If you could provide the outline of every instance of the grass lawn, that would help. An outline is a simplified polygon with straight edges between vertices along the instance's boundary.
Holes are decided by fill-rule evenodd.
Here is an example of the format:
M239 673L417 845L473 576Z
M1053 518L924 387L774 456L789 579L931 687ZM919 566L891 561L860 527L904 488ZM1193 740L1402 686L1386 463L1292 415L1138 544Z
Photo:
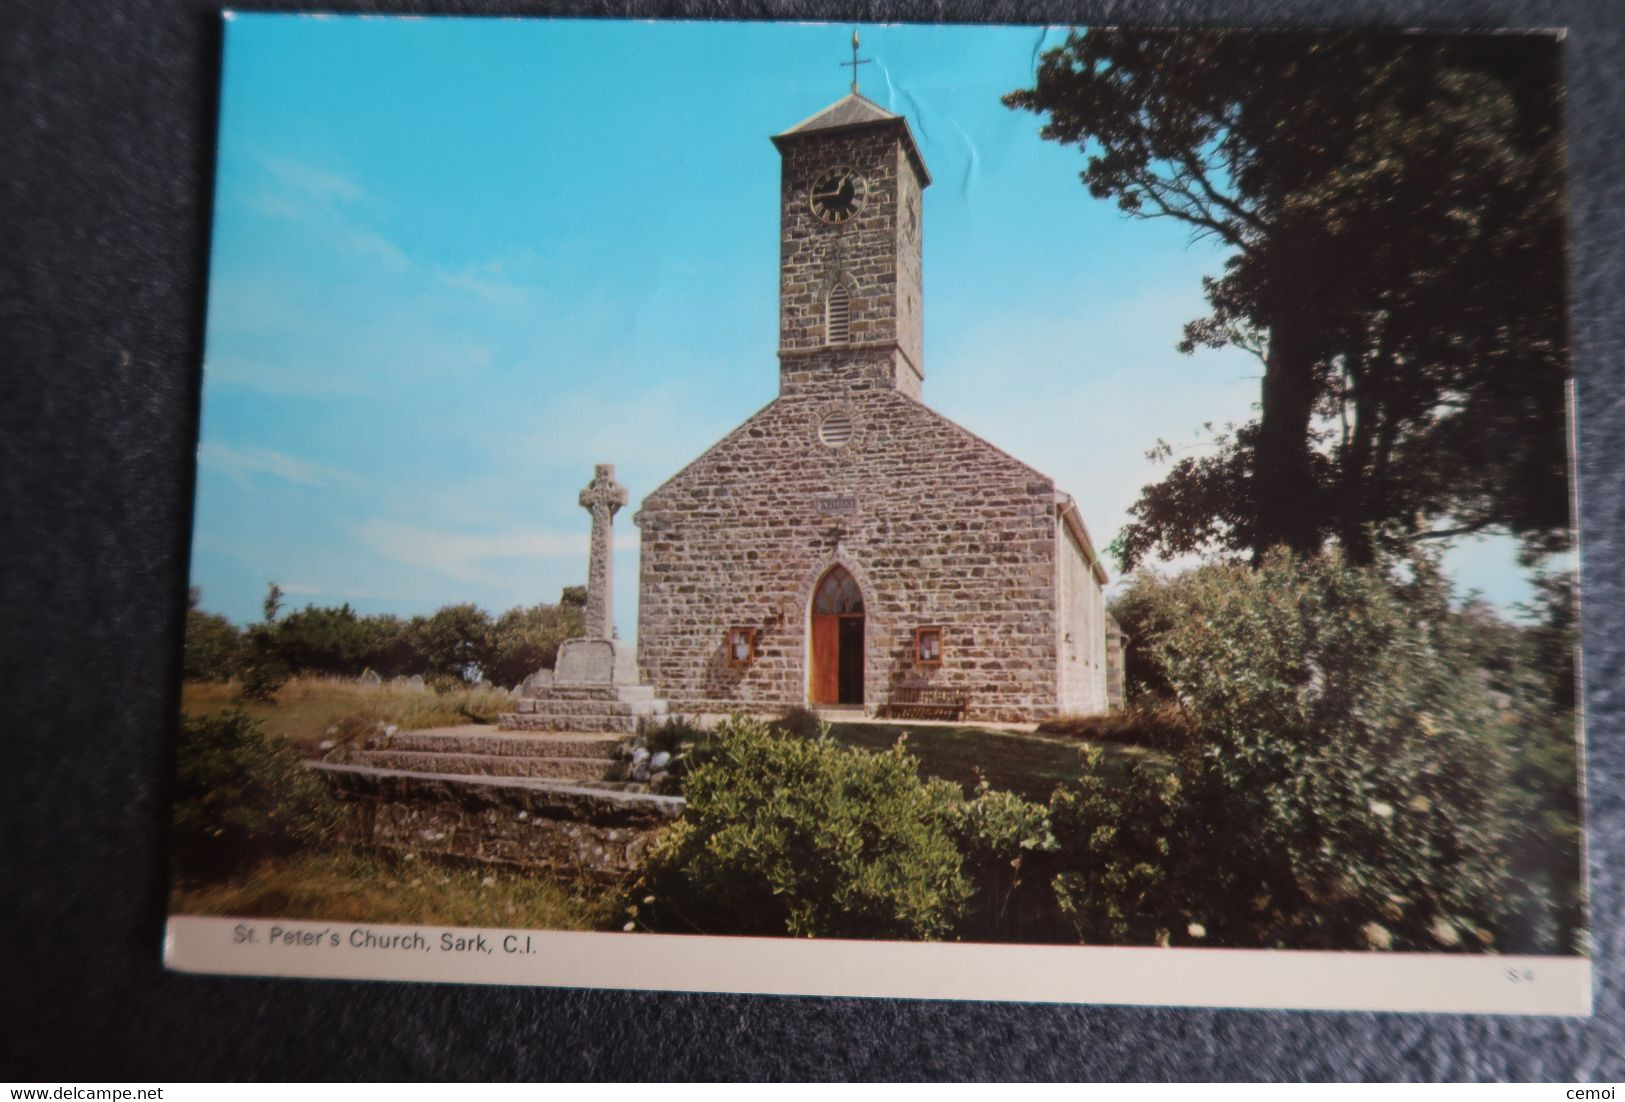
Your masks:
M175 914L410 924L578 930L611 929L620 914L616 893L599 890L597 901L589 901L549 878L512 871L461 867L418 859L401 859L383 854L313 851L278 861L271 861L226 882L207 886L177 886L172 893L170 911Z
M409 729L496 722L498 713L512 710L513 697L489 688L472 688L446 694L387 683L373 687L351 681L304 676L290 679L269 702L244 702L236 683L189 683L183 686L182 712L189 715L208 715L238 704L263 724L266 733L283 738L307 755L319 756L318 744L329 736L329 728L348 718L362 723L379 722Z
M1167 757L1155 751L1126 745L1082 742L1078 739L982 729L971 726L955 727L838 723L831 726L831 736L842 743L871 750L887 750L906 732L908 751L920 761L920 774L956 782L969 788L975 782L977 766L993 788L1011 791L1029 800L1045 802L1056 785L1080 775L1083 745L1093 745L1102 752L1101 768L1111 777L1123 775L1131 762L1140 761L1155 766L1167 766Z

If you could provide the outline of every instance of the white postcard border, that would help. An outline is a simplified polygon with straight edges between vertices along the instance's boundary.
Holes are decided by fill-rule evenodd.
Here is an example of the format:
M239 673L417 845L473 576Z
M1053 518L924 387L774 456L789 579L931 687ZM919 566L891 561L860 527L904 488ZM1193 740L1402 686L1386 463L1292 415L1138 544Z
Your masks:
M1591 1014L1592 968L1589 959L1578 957L892 942L491 929L170 915L163 949L165 966L183 973L740 993L1196 1007L1583 1016ZM369 932L375 940L407 948L365 947Z

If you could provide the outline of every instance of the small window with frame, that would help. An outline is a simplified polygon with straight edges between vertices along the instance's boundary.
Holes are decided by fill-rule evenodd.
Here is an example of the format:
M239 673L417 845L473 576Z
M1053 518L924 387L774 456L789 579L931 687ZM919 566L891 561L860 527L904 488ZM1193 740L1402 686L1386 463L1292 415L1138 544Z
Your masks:
M915 634L915 656L917 664L927 666L940 665L942 661L943 639L942 628L938 626L916 627Z
M744 626L733 626L728 630L726 644L728 664L732 666L747 666L754 662L756 655L757 632L755 628Z

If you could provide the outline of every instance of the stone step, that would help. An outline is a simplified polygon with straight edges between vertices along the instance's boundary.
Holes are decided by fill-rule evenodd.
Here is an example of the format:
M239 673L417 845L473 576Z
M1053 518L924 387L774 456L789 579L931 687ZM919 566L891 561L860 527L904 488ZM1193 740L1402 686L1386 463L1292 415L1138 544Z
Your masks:
M360 752L345 763L393 770L441 775L525 777L600 784L621 781L629 768L622 761L599 757L521 756L399 750L390 749Z
M604 824L660 824L680 817L685 805L683 798L611 787L529 777L446 774L345 763L312 762L307 765L327 776L341 795L403 801L448 802L468 805L472 802L507 806L531 816Z
M654 686L643 684L580 686L558 685L554 684L536 694L521 699L587 700L606 701L620 700L631 701L646 701L656 699Z
M541 733L554 733L559 735L586 730L614 735L619 738L638 733L640 724L662 716L608 715L593 716L504 713L499 716L499 728L505 732L537 732L533 737L542 737Z
M485 725L470 725L457 727L401 731L390 737L385 745L373 747L378 750L446 753L491 756L584 758L619 760L628 741L623 733L605 732L581 733L579 729L551 734L527 734Z
M518 700L514 710L515 714L527 714L566 717L594 718L605 716L662 716L666 714L666 702L662 700L565 700L545 698Z

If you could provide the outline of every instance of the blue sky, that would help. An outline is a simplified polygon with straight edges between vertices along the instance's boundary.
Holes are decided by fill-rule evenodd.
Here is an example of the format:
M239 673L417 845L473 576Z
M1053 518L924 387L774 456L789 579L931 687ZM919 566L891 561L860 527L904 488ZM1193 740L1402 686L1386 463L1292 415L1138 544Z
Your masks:
M850 26L323 17L235 14L227 22L192 576L208 607L243 622L257 617L267 582L277 580L291 605L339 603L407 615L470 599L493 611L548 600L585 579L588 518L575 499L597 462L613 462L633 501L617 521L616 618L623 638L636 634L637 502L776 393L778 158L767 138L846 94ZM1004 109L998 96L1029 83L1038 51L1065 35L1036 28L863 27L863 94L909 118L935 180L923 205L926 402L1048 473L1076 497L1098 545L1111 541L1142 485L1161 476L1144 454L1159 438L1194 446L1202 424L1245 420L1257 396L1258 363L1233 349L1178 355L1180 325L1203 312L1199 278L1218 270L1222 255L1175 223L1130 221L1080 187L1081 156L1037 139L1038 119ZM1505 606L1528 596L1505 540L1486 540L1451 553L1453 574Z

